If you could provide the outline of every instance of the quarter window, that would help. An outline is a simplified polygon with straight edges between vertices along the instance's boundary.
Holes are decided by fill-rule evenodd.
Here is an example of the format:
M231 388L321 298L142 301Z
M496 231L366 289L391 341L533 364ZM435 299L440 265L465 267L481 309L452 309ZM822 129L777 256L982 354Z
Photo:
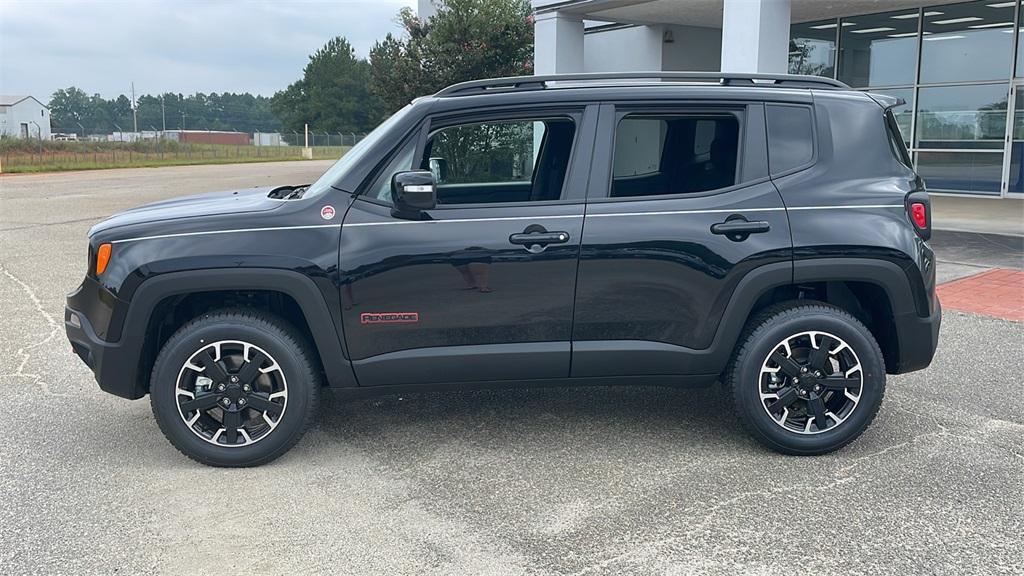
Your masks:
M814 142L810 107L795 105L771 105L766 105L766 116L768 136L768 155L771 174L779 174L805 165L813 159L814 151Z
M711 115L626 115L617 125L612 175L611 197L626 197L704 192L732 186L736 181L739 141L739 123L737 117L731 114Z

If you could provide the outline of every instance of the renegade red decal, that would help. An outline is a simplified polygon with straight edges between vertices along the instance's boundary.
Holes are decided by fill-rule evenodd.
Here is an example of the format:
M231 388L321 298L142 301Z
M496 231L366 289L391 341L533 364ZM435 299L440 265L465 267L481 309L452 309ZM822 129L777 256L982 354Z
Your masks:
M419 314L415 312L382 312L380 313L362 313L360 316L360 324L383 324L406 323L419 323Z

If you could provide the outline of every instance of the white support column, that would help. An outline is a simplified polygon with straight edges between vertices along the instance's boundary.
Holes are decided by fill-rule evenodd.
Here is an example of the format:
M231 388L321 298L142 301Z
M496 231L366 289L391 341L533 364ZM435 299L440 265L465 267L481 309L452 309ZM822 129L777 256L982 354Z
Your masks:
M721 63L721 72L764 73L782 74L788 71L788 51L790 30L791 0L724 0Z
M535 44L534 63L535 75L540 75L583 72L584 28L582 20L578 17L555 11L535 14Z

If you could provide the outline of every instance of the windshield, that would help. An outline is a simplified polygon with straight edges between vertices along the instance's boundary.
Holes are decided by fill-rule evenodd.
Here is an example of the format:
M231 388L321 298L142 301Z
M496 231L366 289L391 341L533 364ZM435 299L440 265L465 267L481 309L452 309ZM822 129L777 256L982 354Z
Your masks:
M316 195L327 190L345 174L350 168L363 160L369 150L396 124L406 115L411 107L410 103L379 125L346 153L315 182L308 189L307 196Z

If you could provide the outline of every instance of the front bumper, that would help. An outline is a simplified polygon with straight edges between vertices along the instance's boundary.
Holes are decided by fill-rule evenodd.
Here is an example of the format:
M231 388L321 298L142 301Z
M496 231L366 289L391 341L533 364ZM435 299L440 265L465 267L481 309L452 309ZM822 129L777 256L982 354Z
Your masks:
M120 342L110 342L104 339L108 329L113 311L121 302L91 279L87 278L77 290L68 296L64 316L65 330L73 350L92 371L101 389L109 393L129 399L137 399L145 395L145 387L138 382L138 366L141 343L129 342L122 338Z
M934 311L930 316L922 318L913 312L896 316L896 325L899 343L899 363L894 373L900 374L919 370L928 366L931 362L937 349L942 315L941 305L936 297L934 307Z

